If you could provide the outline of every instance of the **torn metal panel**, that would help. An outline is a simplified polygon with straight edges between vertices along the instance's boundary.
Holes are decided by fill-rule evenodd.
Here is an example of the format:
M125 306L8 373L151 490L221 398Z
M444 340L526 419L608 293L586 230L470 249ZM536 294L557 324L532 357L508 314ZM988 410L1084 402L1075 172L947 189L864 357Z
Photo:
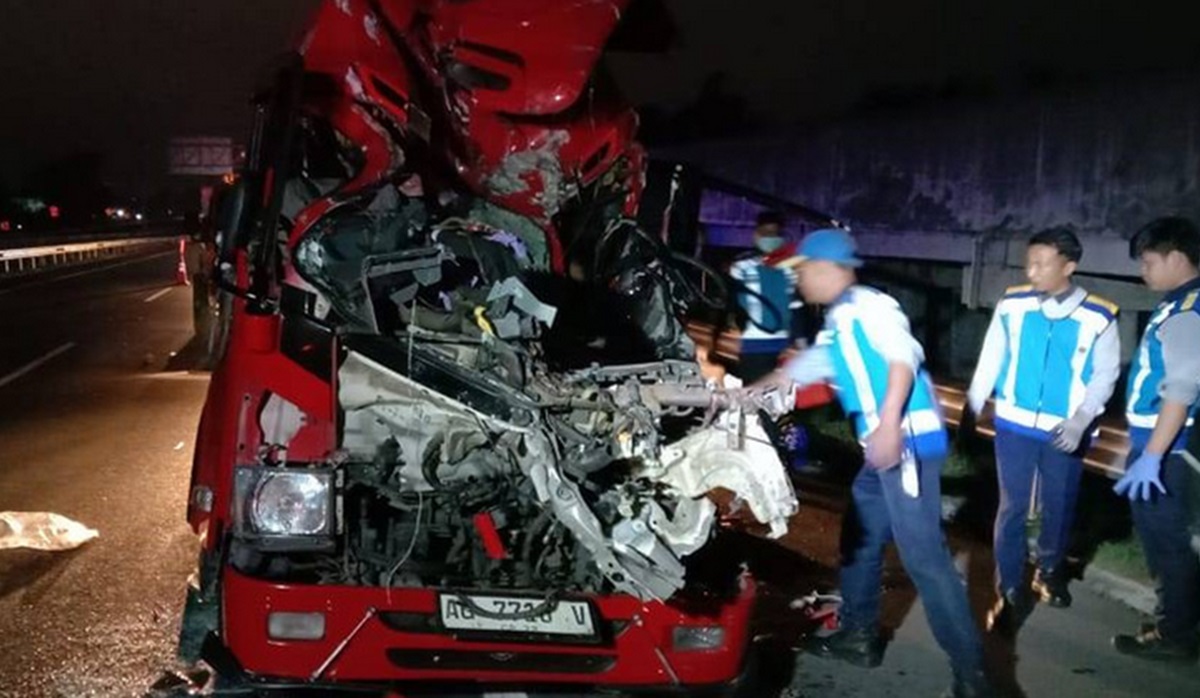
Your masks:
M492 193L503 197L528 191L533 187L534 200L542 209L547 220L561 210L563 203L577 193L577 187L565 177L560 151L571 139L569 131L547 131L536 145L532 145L528 149L512 151L505 155L498 168L487 177L485 184Z

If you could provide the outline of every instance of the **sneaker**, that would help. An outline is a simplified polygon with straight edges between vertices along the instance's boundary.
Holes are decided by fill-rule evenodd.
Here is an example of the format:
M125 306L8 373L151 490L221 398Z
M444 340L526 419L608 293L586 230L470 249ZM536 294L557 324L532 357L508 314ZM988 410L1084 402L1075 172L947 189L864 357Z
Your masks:
M987 631L1010 638L1016 635L1033 610L1032 605L1027 595L1016 590L1008 590L1002 594L994 607L989 613L987 619Z
M1117 635L1112 640L1114 648L1122 654L1156 661L1195 662L1200 655L1200 643L1183 643L1163 638L1155 627L1143 627L1142 632L1136 635Z
M996 694L986 676L981 672L965 675L955 672L954 680L951 686L942 694L940 698L990 698Z
M1039 570L1033 583L1033 591L1039 595L1042 601L1052 607L1061 608L1068 608L1072 602L1072 597L1068 588L1068 576L1061 570L1049 571Z
M879 666L882 662L884 643L873 630L863 629L842 630L826 636L810 638L803 647L804 651L820 657L840 660L859 667L870 668Z

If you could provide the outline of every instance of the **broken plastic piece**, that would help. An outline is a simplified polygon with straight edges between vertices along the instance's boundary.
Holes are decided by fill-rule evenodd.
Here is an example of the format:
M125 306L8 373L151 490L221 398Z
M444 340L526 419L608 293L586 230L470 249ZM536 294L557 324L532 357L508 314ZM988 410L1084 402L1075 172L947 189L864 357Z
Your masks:
M147 694L147 698L164 698L180 696L212 695L212 672L204 666L198 664L193 666L167 670L151 685Z
M806 596L797 598L789 603L789 608L801 611L809 622L820 625L816 634L823 635L837 631L840 626L840 609L844 599L838 594L822 594L815 591Z
M542 302L516 277L510 277L492 288L487 298L489 303L505 297L512 297L512 303L516 308L538 320L548 327L553 325L557 312L556 308Z
M62 551L76 548L99 536L98 531L55 513L39 512L0 512L0 549L27 548L48 551Z

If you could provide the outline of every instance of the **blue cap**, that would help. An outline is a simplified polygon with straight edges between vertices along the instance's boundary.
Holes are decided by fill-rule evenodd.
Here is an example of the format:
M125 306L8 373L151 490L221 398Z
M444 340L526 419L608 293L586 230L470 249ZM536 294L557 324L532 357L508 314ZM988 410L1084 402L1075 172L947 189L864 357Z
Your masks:
M796 263L807 261L828 261L844 266L855 268L863 266L863 262L857 255L857 245L847 231L837 228L829 228L814 231L805 236L798 247L797 255L794 259Z

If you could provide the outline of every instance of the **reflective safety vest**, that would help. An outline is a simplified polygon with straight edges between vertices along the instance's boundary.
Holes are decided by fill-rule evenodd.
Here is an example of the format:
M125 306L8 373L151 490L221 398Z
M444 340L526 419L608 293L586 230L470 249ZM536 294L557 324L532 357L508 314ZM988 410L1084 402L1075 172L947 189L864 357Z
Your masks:
M1188 312L1200 313L1200 290L1193 290L1177 298L1168 297L1157 305L1146 328L1130 369L1126 402L1126 418L1129 425L1131 446L1136 450L1143 449L1157 423L1157 417L1163 401L1160 392L1160 386L1165 377L1165 369L1161 336L1162 325L1174 316ZM1191 408L1186 424L1171 450L1182 450L1187 442L1190 430L1194 425L1200 401L1196 401ZM1200 351L1199 346L1191 350Z
M997 312L1005 332L1007 348L996 386L995 413L997 427L1039 438L1048 438L1049 432L1074 413L1084 401L1093 370L1093 353L1097 338L1118 318L1118 305L1096 295L1087 295L1079 305L1061 318L1052 318L1043 313L1040 293L1028 285L1009 288L998 305Z
M789 267L779 267L772 263L773 255L766 258L759 256L739 260L731 267L730 275L746 287L738 293L738 303L747 313L747 323L741 334L744 349L753 354L756 350L775 352L783 351L790 342L793 309L799 305L795 289L795 271Z
M912 341L908 321L896 300L877 290L862 286L852 286L846 295L828 310L824 329L817 338L817 344L828 346L834 369L834 384L843 410L854 418L858 438L863 439L879 426L879 412L886 396L889 368L888 361L868 340L865 327L870 326L874 336L896 333L901 341ZM918 458L941 459L948 454L948 439L932 381L924 366L918 363L912 391L906 406L902 426L907 446Z

